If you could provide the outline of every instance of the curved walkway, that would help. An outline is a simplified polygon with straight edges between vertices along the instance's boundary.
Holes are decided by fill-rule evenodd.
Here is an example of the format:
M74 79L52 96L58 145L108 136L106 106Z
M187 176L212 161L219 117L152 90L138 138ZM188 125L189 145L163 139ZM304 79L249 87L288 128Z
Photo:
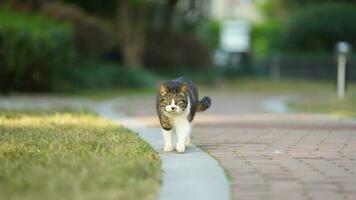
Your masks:
M124 108L120 102L123 102L121 98L99 103L92 102L77 98L70 98L54 96L33 97L25 96L18 96L16 97L0 97L0 108L15 109L41 109L46 110L55 108L59 110L71 108L81 110L86 109L90 109L96 112L103 117L113 120L127 127L135 132L146 141L158 152L162 162L163 177L162 178L162 186L158 195L159 200L213 200L226 200L230 199L230 185L224 172L217 161L197 147L195 145L188 147L185 154L171 153L162 152L163 142L159 128L147 127L141 122L132 118L129 118L119 111Z
M213 102L212 107L206 112L197 115L192 135L192 141L219 161L231 178L231 185L232 199L259 199L263 200L274 199L279 200L294 199L301 200L318 199L322 200L331 199L356 199L356 123L351 121L336 119L325 115L315 114L281 113L286 108L280 104L281 98L270 98L264 95L246 93L233 94L232 92L227 94L220 93L211 95ZM157 127L158 123L153 113L153 97L144 97L137 99L129 99L122 109L150 127ZM267 113L272 111L277 113Z
M230 199L230 186L223 170L217 161L194 145L187 148L186 152L183 154L179 154L174 152L168 153L162 151L163 141L160 130L159 128L149 128L144 126L141 122L118 113L117 104L122 99L114 99L97 106L96 110L101 116L112 119L134 131L142 138L146 141L158 152L162 162L163 178L162 186L157 199L164 200L217 200L215 199L226 200Z
M163 183L158 199L230 199L230 188L225 176L219 165L223 166L231 178L231 199L275 199L279 200L292 199L305 200L314 199L356 199L356 122L336 119L323 115L300 114L290 113L268 113L265 109L267 96L252 94L212 94L213 103L212 108L205 112L197 115L193 132L193 142L217 159L219 163L194 146L189 148L186 154L166 153L161 152L162 142L157 119L154 113L154 96L129 98L109 101L97 106L91 107L103 116L116 120L132 129L153 146L161 155L163 171ZM128 118L116 111L123 111L133 118ZM16 103L15 99L9 99L9 106ZM86 103L75 101L74 106L79 106ZM31 106L28 100L22 106ZM58 97L50 100L58 101ZM0 106L5 103L0 100Z

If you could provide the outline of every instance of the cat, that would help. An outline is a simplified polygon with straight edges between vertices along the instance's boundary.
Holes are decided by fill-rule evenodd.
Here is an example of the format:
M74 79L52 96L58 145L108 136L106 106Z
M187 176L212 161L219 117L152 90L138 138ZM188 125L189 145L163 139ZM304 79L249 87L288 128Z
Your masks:
M198 91L194 83L190 80L183 77L166 81L160 85L160 86L156 101L156 107L164 140L164 151L174 151L173 142L173 130L177 136L176 150L181 153L184 153L186 146L191 145L190 137L191 127L191 123L194 118L196 112L200 112L204 111L210 107L211 103L210 97L205 97L199 100Z

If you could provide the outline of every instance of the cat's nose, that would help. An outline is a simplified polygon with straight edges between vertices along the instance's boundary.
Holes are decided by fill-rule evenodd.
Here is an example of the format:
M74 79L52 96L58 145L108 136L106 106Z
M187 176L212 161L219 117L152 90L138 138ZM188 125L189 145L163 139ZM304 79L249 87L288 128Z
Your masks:
M171 107L172 111L176 110L178 108L174 107Z

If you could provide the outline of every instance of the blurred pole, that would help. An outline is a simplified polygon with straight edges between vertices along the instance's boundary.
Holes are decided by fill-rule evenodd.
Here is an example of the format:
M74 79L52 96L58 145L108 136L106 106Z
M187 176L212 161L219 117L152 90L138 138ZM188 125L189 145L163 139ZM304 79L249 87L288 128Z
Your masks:
M280 81L280 78L281 74L280 76L281 61L281 57L279 53L275 53L272 58L270 66L270 75L271 79L276 81Z
M337 94L339 99L344 99L345 93L345 81L346 63L346 56L342 55L339 55L338 58L337 82Z
M337 69L337 95L340 100L344 99L346 91L346 70L347 58L347 54L349 51L349 44L345 42L338 42L337 45L337 60L338 64Z

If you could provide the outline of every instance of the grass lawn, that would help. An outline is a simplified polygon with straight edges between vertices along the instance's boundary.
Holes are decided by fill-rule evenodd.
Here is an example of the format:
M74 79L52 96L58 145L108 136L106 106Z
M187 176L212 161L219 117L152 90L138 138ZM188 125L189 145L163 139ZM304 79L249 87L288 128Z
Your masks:
M257 92L274 95L293 94L299 96L300 98L288 104L292 109L303 112L322 113L330 114L341 117L356 117L356 83L348 83L347 94L345 99L341 101L336 97L336 83L332 81L321 81L303 80L283 79L280 81L274 81L266 79L254 78L236 78L238 79L229 80L227 86L237 92Z
M242 78L237 78L226 81L226 85L228 85L228 88L243 92L256 92L276 94L285 93L283 94L290 93L292 94L297 93L303 94L328 93L333 93L335 89L335 83L331 81L317 81L298 79L283 79L279 81L275 81L268 79L264 78L248 77ZM356 93L356 84L352 84L353 89Z
M73 96L85 98L93 100L104 100L117 97L125 97L135 95L133 96L149 94L156 91L152 88L117 88L115 89L89 89L77 91L72 92L70 95Z
M305 98L304 100L291 102L287 104L289 107L298 111L308 112L313 113L325 113L338 117L356 117L356 95L354 96L349 96L347 97L343 100L342 101L333 96L326 97L320 96L316 96L313 98Z
M13 112L0 112L0 199L31 199L35 200L50 199L155 199L160 182L160 161L155 151L137 136L129 131L113 123L90 114L63 113L51 114L44 114Z

